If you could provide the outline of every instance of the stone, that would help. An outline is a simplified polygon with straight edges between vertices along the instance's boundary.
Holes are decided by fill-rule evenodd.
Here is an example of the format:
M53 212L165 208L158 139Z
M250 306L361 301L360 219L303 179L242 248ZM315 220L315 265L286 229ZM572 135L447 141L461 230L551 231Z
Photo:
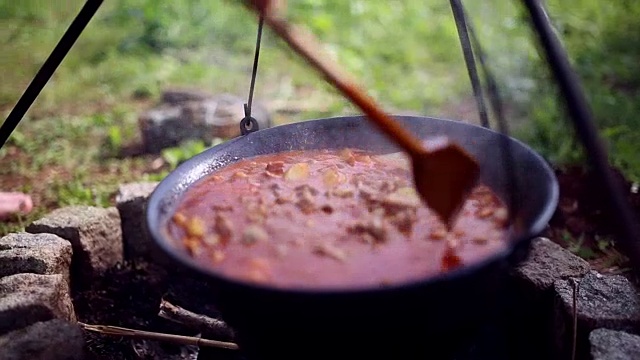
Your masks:
M52 234L32 234L23 232L10 234L0 239L0 277L23 273L30 273L47 275L54 274L61 274L67 283L69 283L69 271L72 255L72 248L70 242Z
M213 94L207 92L199 89L179 88L172 88L170 89L166 89L162 92L161 97L161 103L174 105L178 105L187 102L200 101L204 101L213 97Z
M577 309L578 320L581 325L592 329L603 327L611 329L633 331L640 329L640 296L636 289L625 277L618 275L602 275L592 270L578 282ZM573 286L569 280L560 280L555 283L555 290L559 300L560 311L568 315L573 314Z
M227 139L236 137L240 135L240 122L244 117L244 99L230 94L222 94L209 97L187 95L179 96L173 96L163 96L167 102L161 104L143 113L139 118L139 126L145 151L149 153L158 153L164 148L177 146L182 142L188 140L201 140L208 144L212 143L215 138ZM255 101L252 106L252 117L256 119L261 129L271 127L271 119L267 110Z
M634 333L640 331L640 296L636 289L625 277L618 275L604 275L591 271L581 279L577 280L576 313L577 317L577 341L580 345L577 353L582 356L588 353L588 337L590 332L598 328L607 328L613 330L625 331ZM573 280L558 280L554 285L557 300L555 312L555 328L556 345L561 356L566 356L570 354L570 348L573 335L573 301L574 291Z
M194 360L198 359L199 354L201 351L199 347L192 345L169 345L165 342L161 342L157 341L140 339L132 339L131 345L138 359L178 360L184 360L189 359ZM224 355L220 356L220 355L210 359L224 358ZM218 349L219 354L222 352Z
M4 360L25 360L29 359L46 360L81 360L85 358L83 333L78 325L57 319L48 321L35 323L25 328L12 332L0 337L0 357Z
M86 278L90 278L101 273L118 263L123 261L123 253L122 232L119 213L115 207L107 208L84 206L71 206L55 210L44 217L27 226L26 231L30 233L48 233L57 235L69 241L73 247L72 274L81 274Z
M582 276L590 271L590 267L589 263L561 247L561 246L546 238L537 238L532 242L528 258L517 267L514 272L515 276L530 284L535 288L539 290L547 290L551 288L556 280Z
M0 335L12 331L21 329L37 322L50 320L56 318L69 321L75 321L76 319L73 305L70 297L69 286L62 275L17 274L4 277L0 279Z
M547 238L540 237L533 240L530 245L528 257L524 260L513 270L509 280L510 294L513 298L513 305L509 308L507 317L510 327L516 329L526 328L526 331L510 332L510 342L517 353L516 358L524 360L542 359L551 358L551 354L556 351L551 344L555 344L554 293L553 285L555 281L584 275L591 269L588 263ZM529 344L538 344L534 348Z
M145 209L148 198L158 184L157 182L146 182L144 183L134 183L124 184L119 187L116 197L116 206L120 214L125 258L130 259L137 257L146 257L150 254L151 242L146 229L146 219Z
M602 328L594 330L589 334L589 341L591 345L591 355L593 360L633 360L640 359L640 336L626 333L626 332L611 330Z

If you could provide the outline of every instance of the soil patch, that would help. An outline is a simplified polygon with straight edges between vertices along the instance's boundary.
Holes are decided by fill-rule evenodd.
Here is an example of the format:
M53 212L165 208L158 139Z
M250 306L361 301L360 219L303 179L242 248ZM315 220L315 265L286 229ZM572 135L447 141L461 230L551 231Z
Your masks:
M73 297L78 321L94 325L107 325L172 334L192 336L200 335L185 326L172 322L158 316L160 302L162 298L194 312L214 317L219 317L217 310L208 302L211 298L208 287L205 283L182 274L169 274L160 266L139 260L119 265L95 280L89 288L76 291ZM84 332L90 359L99 360L145 359L196 359L199 351L195 348L151 341L135 340ZM216 359L225 360L239 359L237 352L229 350L216 350Z
M604 273L629 273L629 266L628 259L623 254L614 240L616 235L616 222L607 204L608 195L599 184L595 178L594 174L581 167L570 167L560 170L556 170L560 191L560 198L559 205L550 223L546 236L589 261L594 268ZM633 184L629 181L618 171L613 169L620 186L627 189L626 196L640 219L640 194L632 191Z

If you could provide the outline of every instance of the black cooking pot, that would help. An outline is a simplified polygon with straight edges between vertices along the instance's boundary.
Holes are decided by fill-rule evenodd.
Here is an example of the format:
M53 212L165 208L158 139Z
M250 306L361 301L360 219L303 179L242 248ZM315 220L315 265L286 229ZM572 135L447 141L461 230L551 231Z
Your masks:
M555 209L558 199L558 185L553 173L545 160L521 142L484 128L460 122L421 117L396 116L413 133L422 139L444 134L473 154L481 165L481 181L489 186L503 199L508 199L509 181L501 140L508 140L515 165L512 169L517 190L517 208L510 209L514 218L509 249L485 261L421 281L382 289L339 291L285 290L250 284L228 279L195 262L168 236L167 223L185 193L199 180L224 166L244 158L290 150L354 147L381 153L395 152L400 150L362 116L353 116L310 121L280 126L255 132L212 148L188 160L165 178L150 197L147 209L147 222L150 233L158 247L176 262L210 281L215 292L212 297L224 318L237 332L239 345L249 359L274 359L399 358L442 359L455 357L488 321L499 314L501 300L505 294L504 281L508 269L525 256L531 239L542 232Z

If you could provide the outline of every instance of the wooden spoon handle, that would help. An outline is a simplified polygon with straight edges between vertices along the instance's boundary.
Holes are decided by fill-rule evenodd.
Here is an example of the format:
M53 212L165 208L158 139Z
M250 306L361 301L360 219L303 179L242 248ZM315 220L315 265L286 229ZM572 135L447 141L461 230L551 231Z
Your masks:
M356 84L349 75L341 71L337 65L327 56L322 54L322 48L313 35L301 28L291 26L283 19L276 17L269 11L269 7L263 7L259 11L267 24L293 49L306 60L345 96L355 104L375 123L402 148L409 153L414 155L427 152L421 142L397 122L384 112L379 105L360 88Z

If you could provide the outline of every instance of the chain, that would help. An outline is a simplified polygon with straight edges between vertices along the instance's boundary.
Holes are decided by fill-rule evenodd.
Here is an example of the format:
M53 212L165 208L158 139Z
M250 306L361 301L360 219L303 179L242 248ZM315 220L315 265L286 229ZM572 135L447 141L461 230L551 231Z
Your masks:
M259 130L259 126L257 120L251 116L252 104L256 79L257 75L258 66L261 42L264 19L263 16L260 16L258 27L258 32L257 36L254 60L252 70L251 80L248 99L248 102L244 104L244 118L241 120L240 125L241 134L244 135Z

